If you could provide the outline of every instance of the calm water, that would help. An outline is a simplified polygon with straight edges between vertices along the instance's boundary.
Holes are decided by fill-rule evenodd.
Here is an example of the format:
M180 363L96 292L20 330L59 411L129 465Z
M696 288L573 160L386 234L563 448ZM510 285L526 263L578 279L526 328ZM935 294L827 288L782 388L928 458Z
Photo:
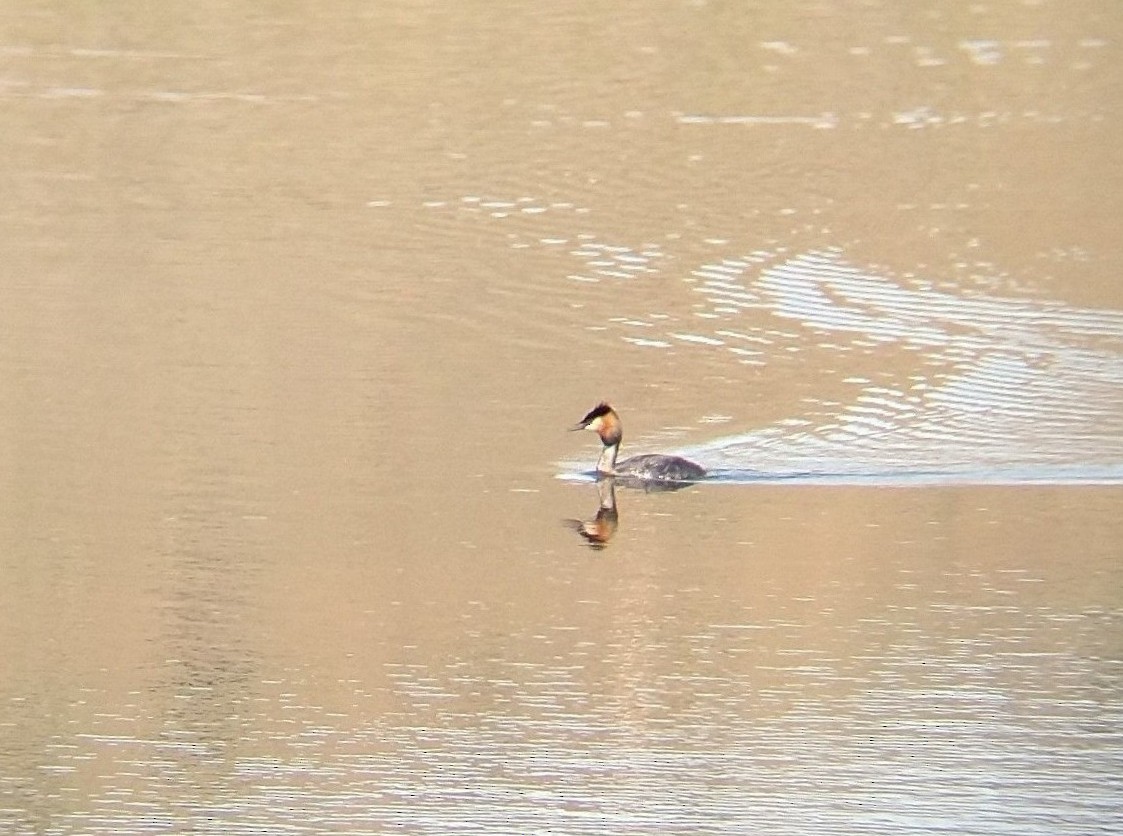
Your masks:
M84 8L50 2L0 9L0 189L0 833L1105 833L1123 829L1123 253L1118 242L1123 16L1101 3L667 3L428 3ZM682 450L715 472L714 480L669 494L592 484L596 438L564 431L602 397L621 410L627 451Z

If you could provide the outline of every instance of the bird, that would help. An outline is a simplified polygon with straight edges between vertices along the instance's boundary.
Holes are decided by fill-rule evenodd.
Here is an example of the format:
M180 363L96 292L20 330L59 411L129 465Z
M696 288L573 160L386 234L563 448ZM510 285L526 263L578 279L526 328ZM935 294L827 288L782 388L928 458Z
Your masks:
M643 483L667 483L680 484L694 482L705 478L706 470L696 463L682 457L663 454L645 454L632 457L618 463L617 456L623 436L621 418L607 402L601 402L584 416L571 430L590 430L597 433L603 445L603 449L597 464L597 476L616 477Z

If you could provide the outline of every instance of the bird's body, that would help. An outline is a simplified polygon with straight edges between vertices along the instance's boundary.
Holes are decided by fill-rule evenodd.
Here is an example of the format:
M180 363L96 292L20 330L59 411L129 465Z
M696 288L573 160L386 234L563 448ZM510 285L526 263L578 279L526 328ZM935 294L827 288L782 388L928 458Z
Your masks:
M705 476L705 469L693 462L681 457L662 454L646 454L628 458L615 466L615 475L620 476L628 476L647 481L672 481L676 482L697 481Z

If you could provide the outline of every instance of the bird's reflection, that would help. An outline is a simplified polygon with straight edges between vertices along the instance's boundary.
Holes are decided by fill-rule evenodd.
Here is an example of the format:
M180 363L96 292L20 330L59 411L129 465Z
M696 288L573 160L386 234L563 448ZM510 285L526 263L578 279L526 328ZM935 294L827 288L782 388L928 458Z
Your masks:
M590 547L597 550L604 549L617 531L618 523L618 514L615 495L616 479L610 476L599 478L597 484L599 499L599 506L594 518L585 521L574 519L565 520L565 524L582 536Z
M599 550L605 548L617 531L619 520L616 498L616 487L642 490L646 493L661 493L677 491L695 484L694 482L679 482L643 480L625 476L597 475L596 480L599 501L596 515L590 520L567 519L563 521L565 525L578 533L590 547Z

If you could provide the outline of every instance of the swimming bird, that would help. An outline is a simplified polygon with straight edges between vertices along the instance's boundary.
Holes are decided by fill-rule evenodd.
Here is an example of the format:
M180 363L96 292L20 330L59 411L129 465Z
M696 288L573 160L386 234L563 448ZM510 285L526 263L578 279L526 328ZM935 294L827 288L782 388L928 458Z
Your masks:
M617 456L623 435L621 420L613 408L605 402L601 402L584 416L578 424L570 429L574 431L587 429L597 433L603 445L603 449L597 465L598 475L620 477L629 480L647 483L688 483L703 479L707 471L699 465L682 457L662 454L647 454L635 456L617 463Z

